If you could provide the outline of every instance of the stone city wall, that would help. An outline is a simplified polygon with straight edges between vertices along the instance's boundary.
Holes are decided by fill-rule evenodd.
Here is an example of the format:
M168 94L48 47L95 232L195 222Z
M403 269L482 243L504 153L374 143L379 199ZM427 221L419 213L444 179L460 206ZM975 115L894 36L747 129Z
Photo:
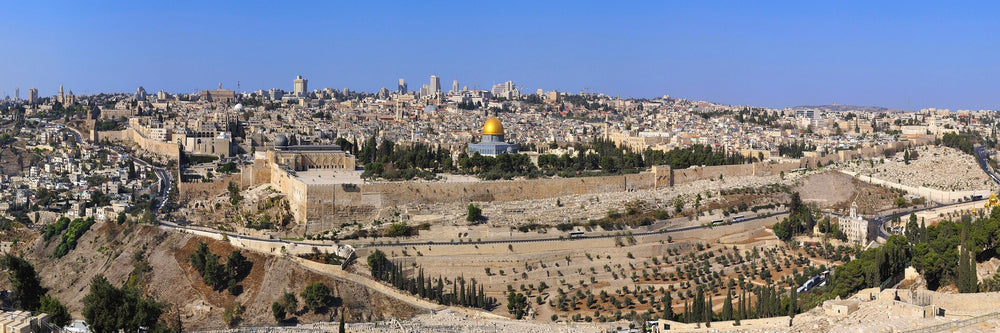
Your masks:
M307 200L310 199L308 195L308 186L300 180L296 179L292 174L275 164L270 164L271 174L271 184L279 191L285 194L289 202L289 207L293 217L297 222L307 221L307 213L308 207Z
M186 201L195 198L203 198L212 197L226 192L228 188L228 184L232 182L239 184L241 183L242 175L238 173L231 175L217 178L210 182L180 182L178 185L178 192L180 201Z
M166 156L171 159L179 160L179 147L176 143L162 142L148 139L133 129L129 128L121 131L109 131L95 132L94 139L99 140L107 139L111 141L131 142L135 144L141 149L152 153Z
M382 182L357 185L347 184L321 184L307 185L279 166L265 161L256 161L253 166L244 170L242 185L246 187L269 183L288 197L292 213L296 221L307 223L306 228L310 230L326 230L346 222L369 220L376 217L381 209L412 204L458 203L529 200L554 198L563 196L654 189L721 177L768 176L791 172L792 170L854 159L880 156L888 148L900 150L913 143L898 142L881 146L841 152L817 158L804 158L797 162L781 163L758 163L717 166L697 166L679 170L664 166L654 166L651 172L614 176L455 183L435 182ZM227 183L221 185L223 192Z
M360 185L361 195L371 195L370 200L379 200L386 206L397 206L414 203L423 204L454 202L482 202L542 199L573 195L613 192L621 192L629 190L650 189L654 187L654 177L652 173L645 173L616 176L549 179L455 183L389 182Z

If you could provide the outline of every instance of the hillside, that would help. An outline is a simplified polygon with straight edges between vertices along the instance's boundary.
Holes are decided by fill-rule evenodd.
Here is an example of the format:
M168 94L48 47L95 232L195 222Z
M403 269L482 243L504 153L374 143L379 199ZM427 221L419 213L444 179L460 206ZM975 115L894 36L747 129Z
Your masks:
M98 223L81 237L76 248L60 259L50 258L59 240L54 239L48 244L40 237L23 245L26 258L33 263L41 276L43 284L51 289L50 293L63 301L77 319L82 319L82 299L89 291L89 283L96 274L103 274L114 285L123 285L133 271L142 272L143 263L148 263L149 270L135 278L144 291L159 301L180 309L180 316L185 330L223 328L222 312L240 301L246 308L241 326L275 325L271 312L271 303L276 300L286 291L298 293L309 283L320 281L330 286L334 296L341 298L342 305L322 314L307 313L298 316L298 323L308 323L339 318L339 310L346 308L348 321L364 321L382 319L389 317L408 318L417 313L417 309L356 284L337 281L306 269L286 257L268 256L247 251L241 253L254 263L251 272L240 284L244 290L239 296L232 296L225 291L217 292L204 284L187 259L200 242L207 242L212 253L225 258L234 248L225 242L174 232L168 232L152 226L120 226L113 223ZM9 282L4 277L0 282L0 288L9 289ZM165 313L164 318L176 318L175 309Z

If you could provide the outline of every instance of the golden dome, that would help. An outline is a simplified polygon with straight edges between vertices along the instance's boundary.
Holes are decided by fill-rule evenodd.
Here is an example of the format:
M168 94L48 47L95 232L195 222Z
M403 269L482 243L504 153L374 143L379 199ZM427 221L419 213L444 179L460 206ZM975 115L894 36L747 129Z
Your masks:
M485 135L503 135L504 133L503 125L501 124L500 120L495 117L490 117L485 123L482 134Z

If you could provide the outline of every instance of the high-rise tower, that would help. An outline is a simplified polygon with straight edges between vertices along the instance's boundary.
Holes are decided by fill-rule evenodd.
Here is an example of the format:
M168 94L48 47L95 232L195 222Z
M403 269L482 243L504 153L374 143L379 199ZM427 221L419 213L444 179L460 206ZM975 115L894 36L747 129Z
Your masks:
M440 95L441 91L440 79L437 75L432 75L430 78L430 84L431 94L436 96Z
M293 82L293 94L298 97L305 97L307 90L307 79L305 79L299 74Z
M406 84L404 79L402 78L401 77L398 81L398 85L397 92L400 94L405 94L408 92L407 88L407 84Z

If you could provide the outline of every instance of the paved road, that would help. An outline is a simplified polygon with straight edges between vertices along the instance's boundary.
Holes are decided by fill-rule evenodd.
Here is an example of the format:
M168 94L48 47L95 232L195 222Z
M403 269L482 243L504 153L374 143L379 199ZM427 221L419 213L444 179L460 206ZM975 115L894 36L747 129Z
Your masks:
M976 154L977 160L980 166L987 175L995 182L1000 186L1000 177L997 176L990 167L987 162L986 151L985 147L980 145L981 146L976 146L974 150Z
M129 155L133 161L142 166L152 169L157 176L159 184L158 188L159 190L156 197L160 202L154 214L159 214L169 201L169 194L172 188L173 182L172 176L168 170L154 166L148 162L126 153L122 147L110 147L121 155ZM84 143L82 134L74 128L57 123L53 123L40 119L37 121L56 126L61 129L66 130L76 137L77 143Z
M390 243L378 244L371 243L366 245L371 247L392 247L405 246L428 245L471 245L518 243L530 243L556 241L570 241L578 239L604 239L625 236L624 231L606 231L596 235L585 235L571 238L567 237L558 237L519 239L477 241L455 242L435 242L431 241L409 242ZM629 235L636 236L640 236L660 234L667 234L702 229L713 228L713 226L699 225L671 229L663 228L654 231L638 232L633 232ZM783 211L778 211L757 217L747 218L742 222L732 224L740 224L784 214L788 213Z

